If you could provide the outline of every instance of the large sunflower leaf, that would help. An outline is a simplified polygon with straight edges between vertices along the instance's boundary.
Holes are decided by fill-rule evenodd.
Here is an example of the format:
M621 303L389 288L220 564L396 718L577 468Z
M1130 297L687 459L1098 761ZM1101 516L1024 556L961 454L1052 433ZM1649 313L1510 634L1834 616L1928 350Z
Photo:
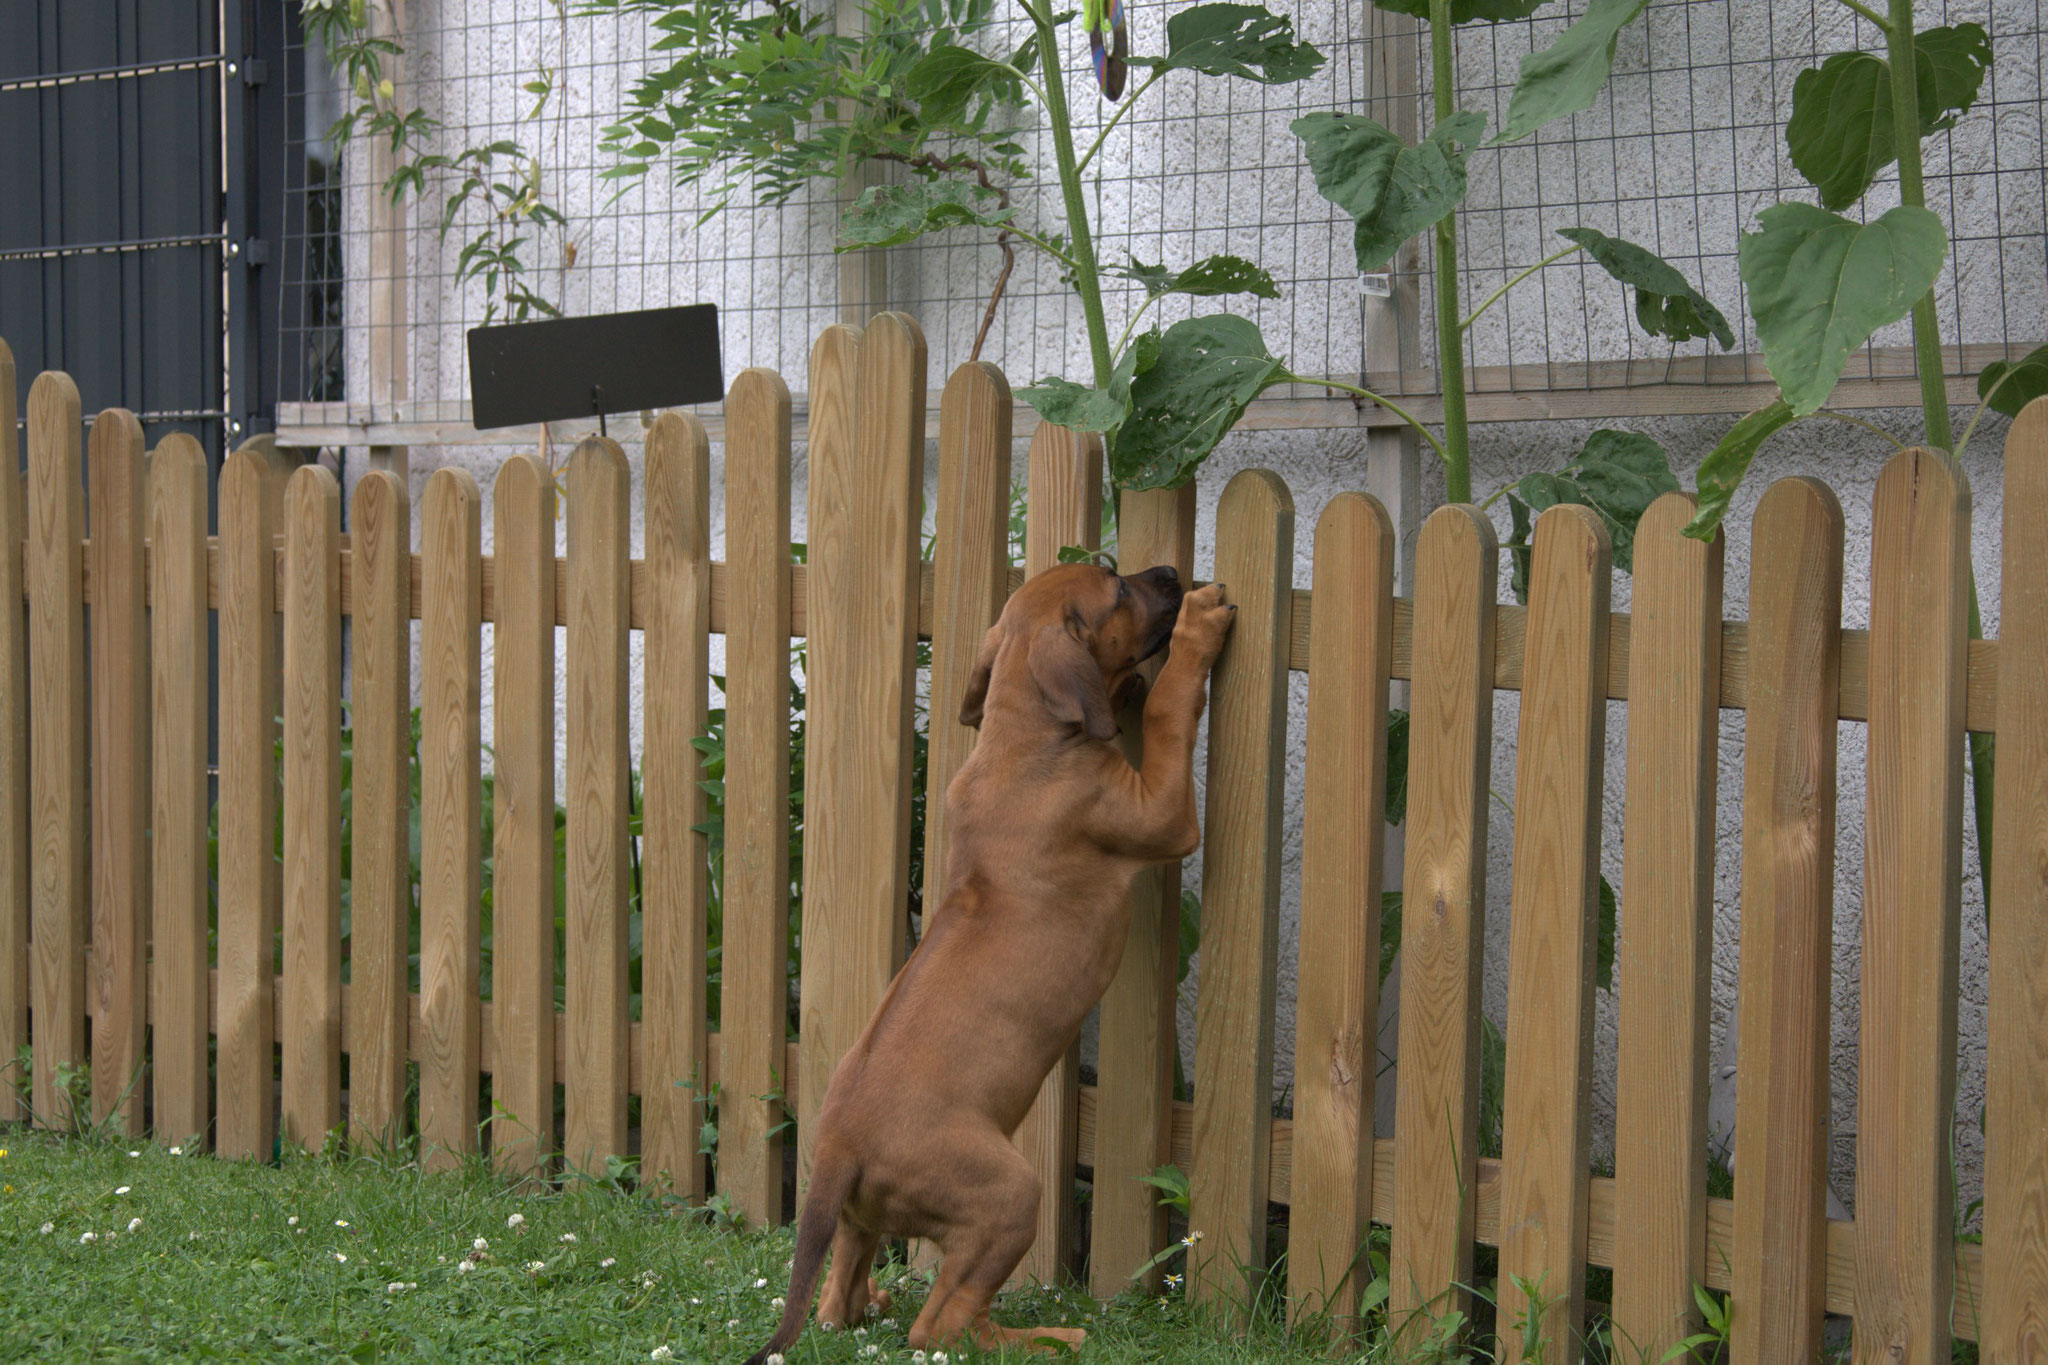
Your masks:
M1324 64L1324 54L1311 44L1296 41L1292 21L1255 4L1211 3L1192 6L1173 15L1167 22L1167 53L1162 57L1131 56L1128 64L1165 70L1186 69L1216 76L1236 76L1269 84L1293 83L1314 75Z
M1356 220L1355 249L1358 270L1378 271L1405 241L1449 214L1466 195L1466 155L1484 131L1485 114L1462 110L1439 123L1421 144L1411 147L1390 130L1364 115L1317 113L1294 120L1289 126L1302 140L1320 193Z
M1890 64L1875 52L1851 51L1832 55L1818 67L1801 72L1794 82L1792 112L1786 126L1787 148L1795 168L1818 189L1822 206L1835 211L1856 203L1897 156ZM1915 37L1919 112L1922 136L1952 126L1959 115L1973 105L1991 61L1990 39L1981 25L1966 24L1929 30Z
M1635 289L1637 321L1649 335L1680 341L1712 335L1726 351L1732 349L1736 340L1723 314L1666 261L1638 245L1584 227L1559 230L1559 235L1582 246L1597 264L1618 281Z
M915 180L900 184L872 186L863 191L842 217L837 251L894 246L941 229L958 226L1001 227L1015 215L1012 209L998 207L998 194L966 180Z
M1586 9L1549 47L1523 57L1507 113L1493 144L1521 139L1553 120L1579 112L1592 106L1611 73L1619 32L1645 10L1649 0L1591 0Z
M1897 206L1868 224L1856 223L1811 205L1786 201L1760 213L1761 231L1740 235L1739 270L1747 288L1766 363L1794 416L1808 416L1828 399L1852 351L1865 344L1876 329L1905 317L1938 277L1947 249L1946 233L1938 215L1921 207Z
M1018 395L1047 420L1074 430L1108 431L1121 424L1132 411L1131 386L1135 376L1151 368L1160 353L1161 339L1157 330L1149 330L1135 337L1115 366L1107 390L1090 388L1054 376L1019 391Z
M1762 443L1796 418L1791 408L1781 399L1739 420L1701 463L1697 476L1699 507L1683 533L1699 540L1711 539Z
M1129 267L1112 269L1111 273L1138 281L1145 286L1148 299L1176 293L1202 297L1247 293L1270 299L1279 298L1279 291L1269 272L1242 257L1228 254L1221 254L1205 258L1177 272L1166 265L1148 265L1133 257Z
M1679 489L1664 449L1654 440L1638 433L1603 429L1594 431L1580 451L1558 471L1527 474L1508 495L1512 529L1507 545L1511 558L1511 585L1518 599L1526 601L1530 553L1533 540L1533 514L1562 503L1592 507L1608 529L1615 567L1632 573L1633 541L1642 516L1661 494Z
M2048 346L2042 346L2016 361L1998 361L1986 366L1978 377L1978 395L1995 411L2015 418L2030 401L2048 394Z
M1235 316L1220 314L1184 320L1165 331L1152 364L1134 377L1131 386L1132 412L1115 434L1110 451L1112 470L1117 485L1134 489L1174 487L1187 480L1242 415L1246 406L1282 372L1284 363L1270 354L1256 324Z

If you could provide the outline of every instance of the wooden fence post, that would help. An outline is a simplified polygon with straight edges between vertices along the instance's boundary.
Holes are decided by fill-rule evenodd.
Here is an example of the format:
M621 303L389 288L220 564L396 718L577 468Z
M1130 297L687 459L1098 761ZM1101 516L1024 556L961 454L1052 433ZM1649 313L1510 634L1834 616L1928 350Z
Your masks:
M1123 960L1100 1005L1091 1215L1090 1289L1099 1298L1114 1297L1164 1246L1168 1229L1165 1206L1143 1178L1171 1161L1171 1128L1176 1063L1181 866L1174 863L1141 872L1133 883L1130 933ZM1121 568L1129 574L1163 563L1176 567L1184 585L1193 583L1197 485L1191 481L1173 490L1124 491L1119 509L1118 546ZM1134 766L1143 762L1142 697L1123 716L1122 748ZM1156 1290L1164 1267L1154 1266L1141 1279L1146 1290ZM1148 682L1156 676L1163 657L1145 665Z
M33 1110L41 1124L69 1130L76 1121L71 1097L59 1086L58 1070L86 1062L85 952L90 888L86 773L87 731L82 541L84 526L80 449L81 409L75 384L63 373L44 372L33 382L29 400L28 532L25 564L30 598L29 622L33 944L32 993L34 1015Z
M1269 470L1239 472L1225 488L1218 510L1216 573L1239 612L1212 678L1204 839L1203 921L1197 1005L1190 1227L1210 1240L1188 1253L1190 1296L1220 1307L1241 1327L1248 1321L1265 1263L1273 1049L1292 592L1293 502L1284 482Z
M16 1095L12 1061L29 1041L30 795L28 759L29 707L24 566L24 480L19 477L15 370L11 350L0 339L0 1071L9 1083L0 1085L0 1123L27 1119L28 1108Z
M1651 505L1634 538L1621 924L1616 959L1620 1023L1615 1150L1617 1203L1613 1314L1618 1336L1657 1360L1694 1329L1697 1317L1693 1288L1706 1283L1707 1095L1715 860L1723 537L1704 542L1682 535L1698 504L1694 494L1668 493Z
M429 479L423 500L421 648L421 991L420 1124L423 1161L447 1167L477 1148L478 1122L481 836L480 742L482 578L480 556L481 499L474 479L466 470L445 466ZM493 940L500 955L531 948L525 939ZM509 977L529 969L506 960ZM493 886L502 885L507 872L498 866ZM547 820L552 853L552 809ZM552 1013L552 972L547 1000Z
M2048 1357L2048 1143L2041 1139L2048 1130L2048 403L2037 399L2023 411L2008 435L2004 468L2004 524L1999 646L1998 739L1991 928L1989 1054L1987 1069L1982 1352L1989 1361L2018 1361Z
M1491 523L1467 505L1438 508L1423 525L1418 547L1411 666L1410 779L1405 842L1401 1050L1405 1065L1397 1097L1395 1211L1390 1269L1390 1314L1407 1341L1427 1331L1429 1319L1465 1309L1472 1272L1477 1200L1481 956L1485 937L1485 882L1492 727L1498 546Z
M556 491L546 467L530 453L517 452L500 467L493 490L494 544L493 870L494 952L493 1160L502 1171L541 1171L558 1148L554 1117L555 1053L555 781Z
M349 1127L354 1143L392 1148L402 1139L407 1073L413 891L410 854L411 680L411 523L408 491L397 476L386 469L365 472L353 493L351 521L351 715L353 724L351 914L349 1036Z
M1779 480L1762 497L1752 522L1743 803L1737 1117L1734 1158L1738 1177L1732 1259L1731 1356L1745 1365L1801 1365L1819 1356L1826 1285L1826 1193L1838 703L1840 685L1843 518L1833 492L1814 479Z
M630 815L628 668L630 474L619 446L602 438L587 438L577 446L569 468L568 725L566 787L568 814L566 1158L576 1171L602 1172L607 1157L627 1154L628 1035L627 902L629 891L628 826Z
M1947 454L1916 448L1893 457L1877 483L1873 523L1865 868L1858 1076L1855 1360L1864 1365L1894 1360L1935 1361L1949 1358L1954 1275L1953 1179L1950 1146L1955 1092L1970 494L1962 469Z
M340 661L339 490L331 472L311 464L290 476L285 505L283 851L284 927L282 1075L282 1118L285 1142L316 1151L339 1121L341 1032L339 787Z
M919 515L924 441L926 346L912 318L884 312L863 331L839 324L827 329L813 349L809 451L808 659L800 1099L800 1173L808 1174L818 1115L835 1066L868 1021L903 955L907 915L915 655L920 575Z
M1070 1271L1074 1256L1074 1172L1079 1144L1078 1046L1057 1061L1041 1085L1038 1096L1013 1138L1041 1179L1036 1239L1010 1278L1013 1286L1029 1283L1056 1284ZM1041 422L1033 435L1028 455L1025 566L1027 578L1056 565L1062 547L1098 548L1101 522L1102 448L1100 437Z
M207 456L193 436L174 432L162 441L150 460L150 500L152 751L151 882L153 1123L158 1140L202 1149L210 1126L209 1081L210 1020L208 821L208 740L209 736Z
M790 847L791 401L787 386L773 370L752 367L735 378L728 393L725 464L727 573L726 798L721 1005L722 1068L718 1182L740 1218L757 1227L782 1221L783 1117L796 1108L787 1073Z
M146 509L143 436L139 421L125 409L107 409L95 419L89 441L91 568L95 595L91 615L91 752L97 780L90 781L92 871L89 1005L92 1023L93 1118L127 1136L139 1136L144 1126L149 888L147 833L150 803L149 666L144 547Z
M1329 501L1318 521L1314 547L1314 591L1321 608L1311 619L1298 997L1296 1015L1293 1179L1310 1197L1294 1205L1289 1238L1289 1298L1291 1318L1325 1312L1342 1324L1356 1318L1360 1288L1372 1278L1362 1250L1373 1207L1374 1115L1386 791L1387 739L1397 533L1382 504L1364 495L1346 492Z
M269 1160L276 1132L274 979L273 964L281 901L281 869L273 851L279 807L275 747L281 695L276 597L276 536L281 521L282 481L275 477L272 462L261 449L246 445L227 458L219 489L219 864L216 1147L223 1156Z
M647 588L644 609L645 728L643 770L643 1078L641 1088L642 1180L694 1200L703 1196L705 1161L699 1153L700 1100L708 1100L705 958L709 893L703 825L708 815L695 740L706 732L709 678L710 552L709 446L704 428L695 417L667 412L645 434Z

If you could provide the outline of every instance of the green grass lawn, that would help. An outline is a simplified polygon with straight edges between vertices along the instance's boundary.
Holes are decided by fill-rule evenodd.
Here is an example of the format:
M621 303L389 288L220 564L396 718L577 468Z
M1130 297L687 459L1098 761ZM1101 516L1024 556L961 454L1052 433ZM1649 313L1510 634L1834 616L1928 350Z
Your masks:
M366 1158L288 1157L280 1170L97 1137L65 1139L0 1127L0 1360L650 1360L664 1346L676 1361L739 1362L768 1336L793 1246L788 1230L745 1234L677 1215L650 1199L589 1182L539 1193L519 1191L481 1168L436 1175ZM1328 1361L1320 1342L1291 1341L1276 1324L1236 1341L1182 1302L1129 1295L1101 1305L1072 1289L1010 1295L997 1305L997 1319L1010 1324L1072 1322L1092 1331L1083 1358L1106 1365L1139 1362ZM905 1335L924 1293L913 1276L899 1288L896 1310L858 1336L807 1331L789 1362L912 1361Z

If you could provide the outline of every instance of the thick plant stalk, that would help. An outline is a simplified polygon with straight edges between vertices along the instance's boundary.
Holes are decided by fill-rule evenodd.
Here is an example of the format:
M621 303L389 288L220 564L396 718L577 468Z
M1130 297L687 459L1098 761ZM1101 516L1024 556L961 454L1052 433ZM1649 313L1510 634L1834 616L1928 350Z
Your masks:
M1071 123L1059 60L1058 34L1047 11L1028 0L1023 4L1037 31L1044 75L1044 91L1063 198L1076 287L1081 299L1090 346L1095 388L1107 389L1113 368L1097 264L1073 142Z
M1890 0L1886 35L1894 111L1894 133L1903 205L1925 207L1912 0ZM1911 316L1917 369L1921 390L1928 445L1953 451L1955 444L1947 399L1934 296L1931 290L1915 304ZM1992 855L1995 736L1975 733L1969 737L1973 815L1977 828L1980 879L1989 918ZM1983 638L1975 572L1971 566L1968 633L1971 639Z
M1447 498L1452 503L1471 502L1470 461L1462 326L1458 313L1458 270L1456 216L1453 210L1435 225L1439 383L1442 390ZM1456 113L1456 97L1450 0L1430 0L1430 38L1432 47L1434 118L1439 125Z

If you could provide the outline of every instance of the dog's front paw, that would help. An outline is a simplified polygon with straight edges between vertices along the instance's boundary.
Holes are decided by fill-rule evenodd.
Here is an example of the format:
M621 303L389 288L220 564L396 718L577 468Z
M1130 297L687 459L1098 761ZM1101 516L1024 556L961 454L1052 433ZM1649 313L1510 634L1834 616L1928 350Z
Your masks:
M1213 663L1219 655L1235 618L1237 607L1227 602L1225 585L1213 582L1184 595L1175 629L1173 644L1175 651L1192 654L1205 666Z

